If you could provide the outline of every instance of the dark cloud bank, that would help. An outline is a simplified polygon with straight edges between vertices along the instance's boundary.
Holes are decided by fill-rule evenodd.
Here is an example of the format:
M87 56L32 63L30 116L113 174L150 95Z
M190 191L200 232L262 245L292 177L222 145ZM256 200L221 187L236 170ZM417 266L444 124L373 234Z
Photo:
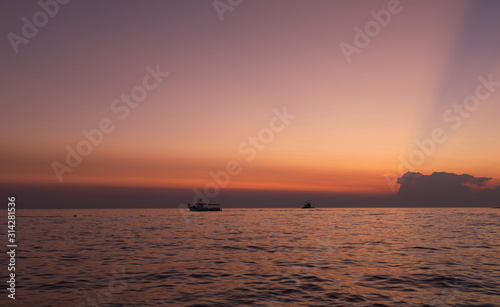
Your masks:
M220 195L211 201L220 203L226 208L249 207L280 208L278 207L300 208L305 200L311 200L318 208L333 207L479 207L500 206L500 187L486 190L485 186L492 178L478 177L441 172L428 175L408 172L397 180L401 187L396 195L382 196L378 195L340 194L331 192L301 191L266 191L225 189L221 190ZM139 188L123 187L75 186L63 185L11 185L0 186L0 194L6 201L8 196L15 195L17 200L16 204L19 209L24 208L177 208L180 203L193 203L197 197L191 189ZM6 207L7 201L2 205Z
M400 186L397 196L397 201L403 205L448 206L500 206L500 187L493 189L487 189L483 187L493 178L481 177L477 177L467 174L458 175L458 174L442 172L435 172L430 175L424 175L417 172L408 172L398 179Z

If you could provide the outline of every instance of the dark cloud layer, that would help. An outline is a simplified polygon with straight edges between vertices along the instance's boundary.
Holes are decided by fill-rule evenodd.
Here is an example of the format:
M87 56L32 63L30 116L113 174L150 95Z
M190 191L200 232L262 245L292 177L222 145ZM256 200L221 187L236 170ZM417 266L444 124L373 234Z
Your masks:
M249 190L221 189L220 195L210 201L221 203L224 208L260 207L265 208L300 208L305 200L311 200L317 208L339 207L473 207L500 206L500 187L493 189L486 189L485 185L492 179L485 177L475 177L467 174L461 175L443 172L426 175L408 172L397 180L401 185L397 195L340 194L336 192ZM50 185L8 184L0 185L0 194L5 200L9 196L15 196L18 208L127 208L178 208L180 203L188 204L196 201L199 196L195 195L192 189L123 187ZM7 202L3 206L5 210Z
M500 187L493 189L485 189L486 184L493 178L483 177L477 177L467 174L458 175L458 174L443 172L435 172L430 175L424 175L417 172L408 172L398 179L400 186L397 196L400 203L406 205L433 206L496 206L500 205Z

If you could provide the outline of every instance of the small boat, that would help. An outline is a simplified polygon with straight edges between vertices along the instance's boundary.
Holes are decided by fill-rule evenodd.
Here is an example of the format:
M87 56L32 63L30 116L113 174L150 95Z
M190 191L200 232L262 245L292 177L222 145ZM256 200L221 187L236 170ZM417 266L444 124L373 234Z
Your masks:
M306 201L305 205L301 208L307 208L305 209L311 208L315 208L313 207L312 207L311 203L307 201Z
M188 206L189 210L192 211L221 211L220 204L214 204L203 202L203 200L201 199L193 206L192 207L189 203Z

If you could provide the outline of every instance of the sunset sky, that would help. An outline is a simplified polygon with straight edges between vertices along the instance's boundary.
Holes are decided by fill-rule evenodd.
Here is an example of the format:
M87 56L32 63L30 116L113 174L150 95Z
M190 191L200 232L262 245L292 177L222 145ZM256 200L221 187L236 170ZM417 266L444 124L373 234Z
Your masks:
M492 187L498 186L500 145L498 140L500 103L500 78L499 1L375 1L268 1L246 0L219 15L212 1L74 1L58 6L58 12L27 42L13 47L8 34L22 35L23 17L31 20L41 8L35 1L9 1L0 3L1 55L1 161L0 183L5 184L49 185L61 190L77 186L201 189L213 180L208 173L225 170L228 161L237 160L242 171L230 177L226 190L316 191L337 194L389 195L395 193L389 184L408 170L429 174L435 170L495 178L488 183ZM67 146L76 150L77 144L86 138L81 131L96 129L105 117L115 126L70 173L63 173L61 182L53 169L54 161L66 165ZM134 108L118 112L112 103L142 84L148 68L170 73ZM376 20L371 12L388 11L391 7L399 10L379 32L347 60L341 48L342 42L355 46L356 26L366 33L365 27ZM276 112L285 110L296 116L248 161L248 138L269 127ZM419 159L417 142L430 138L435 129L441 129L446 137L414 169L400 168L401 160ZM480 101L473 111L457 112L468 95ZM489 78L494 81L489 88L483 84Z

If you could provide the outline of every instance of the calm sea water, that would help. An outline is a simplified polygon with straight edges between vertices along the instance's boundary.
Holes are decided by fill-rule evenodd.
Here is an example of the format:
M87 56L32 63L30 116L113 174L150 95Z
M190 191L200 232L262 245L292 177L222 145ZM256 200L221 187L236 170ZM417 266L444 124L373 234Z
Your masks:
M176 209L44 210L19 210L17 220L18 249L17 254L17 283L16 306L349 306L500 306L500 209L225 209L221 212L189 212ZM3 289L0 305L13 304ZM1 260L2 276L6 276L6 253ZM2 235L2 248L5 252L6 238Z

